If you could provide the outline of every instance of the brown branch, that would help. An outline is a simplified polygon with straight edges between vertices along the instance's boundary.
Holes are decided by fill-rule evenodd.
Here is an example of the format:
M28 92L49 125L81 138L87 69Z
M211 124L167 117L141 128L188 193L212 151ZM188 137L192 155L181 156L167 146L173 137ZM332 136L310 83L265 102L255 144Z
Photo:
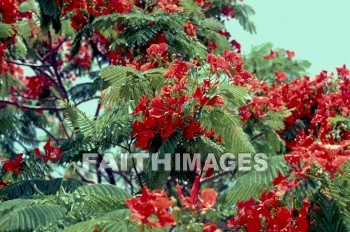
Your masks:
M15 64L21 66L25 66L35 68L43 68L50 67L53 65L37 65L33 64L21 63L13 61L6 60L7 63L10 63Z
M262 132L254 136L250 139L250 143L251 142L259 138L265 134L265 131Z
M81 173L77 170L74 171L79 175L83 182L94 184L95 184L95 181L91 179L88 178Z
M59 111L67 109L67 108L48 107L38 106L27 105L18 103L19 102L14 102L6 100L0 100L0 105L1 103L4 104L13 105L18 107L21 108L33 110L57 110Z

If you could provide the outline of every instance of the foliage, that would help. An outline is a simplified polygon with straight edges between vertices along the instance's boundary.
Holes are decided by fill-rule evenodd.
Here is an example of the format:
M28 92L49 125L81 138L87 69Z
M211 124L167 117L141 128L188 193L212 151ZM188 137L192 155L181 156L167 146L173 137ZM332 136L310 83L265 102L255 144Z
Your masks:
M153 0L145 1L115 0L79 1L59 0L3 0L0 4L0 144L1 159L0 180L0 231L205 231L348 231L350 227L349 195L350 119L350 70L345 66L337 68L337 76L324 71L312 78L306 77L309 62L295 59L295 51L273 48L271 44L254 47L248 55L240 56L241 46L226 30L225 23L228 19L236 20L248 32L255 33L256 29L251 19L255 9L239 0ZM154 171L154 159L163 159L169 156L172 162ZM86 153L96 156L95 163L86 167ZM248 170L242 158L248 153L253 155ZM144 155L148 155L141 170L135 163ZM191 170L182 166L187 163ZM197 160L197 153L203 155Z

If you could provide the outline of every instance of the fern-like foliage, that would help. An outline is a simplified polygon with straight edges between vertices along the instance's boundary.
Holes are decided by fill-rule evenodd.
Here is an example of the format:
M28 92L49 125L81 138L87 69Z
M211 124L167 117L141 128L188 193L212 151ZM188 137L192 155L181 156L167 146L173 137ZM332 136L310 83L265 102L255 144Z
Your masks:
M12 25L0 22L0 39L5 39L10 37L14 35L15 33L12 27Z
M47 195L55 195L58 191L62 190L69 193L73 191L84 184L80 181L73 179L67 179L57 178L50 180L38 180L40 179L32 180L26 180L17 182L6 187L0 190L0 198L4 198L9 200L19 198L32 198L34 194L43 193Z
M312 222L310 227L310 231L315 232L327 232L331 231L338 232L346 232L350 229L344 224L343 215L342 215L337 201L333 200L321 193L317 194L315 197L315 201L316 205L311 213Z
M125 209L120 209L108 213L101 217L91 220L78 223L71 226L70 226L63 231L66 232L72 232L81 231L92 232L96 229L99 231L107 232L110 231L122 232L133 231L137 230L134 224L128 221L129 220L130 216L129 210Z
M4 111L0 111L0 134L2 134L7 137L8 137L12 134L18 132L20 129L22 124L15 114Z
M56 205L42 204L33 204L29 202L26 202L28 200L16 200L15 204L12 203L12 207L4 210L0 216L0 230L5 232L6 231L32 231L40 228L42 229L51 224L56 222L61 219L65 216L65 209L61 207ZM24 203L20 201L24 201ZM9 205L9 203L6 204Z
M147 164L143 173L141 173L141 181L147 186L151 189L163 188L170 174L170 171L165 171L162 167L161 169L160 167L158 171L153 171L152 168L152 163L150 159ZM164 159L164 155L167 153L174 154L182 138L182 136L181 132L177 131L175 131L159 148L155 147L151 148L150 152L152 156L152 153L158 152L158 155L159 159Z
M85 198L89 200L83 205L76 206L75 210L80 210L85 212L89 211L93 212L93 216L101 216L108 212L110 212L117 209L121 209L126 208L125 204L125 200L131 198L131 196L128 192L117 187L112 185L94 184L96 185L89 185L81 187L77 189L72 193L72 197L75 199Z
M269 190L273 189L272 181L278 176L278 172L280 172L285 176L288 172L288 164L284 160L283 156L274 156L267 159L267 169L264 171L258 171L254 169L250 171L240 175L236 177L232 185L225 193L226 202L229 202L230 204L248 200L252 197L257 199L265 189Z
M241 123L239 118L231 113L229 113L222 109L216 109L212 111L204 112L200 119L201 124L203 128L204 128L208 131L213 130L216 136L221 136L225 147L226 151L234 154L236 153L249 152L254 153L254 148L251 144L248 137L244 132L241 127Z

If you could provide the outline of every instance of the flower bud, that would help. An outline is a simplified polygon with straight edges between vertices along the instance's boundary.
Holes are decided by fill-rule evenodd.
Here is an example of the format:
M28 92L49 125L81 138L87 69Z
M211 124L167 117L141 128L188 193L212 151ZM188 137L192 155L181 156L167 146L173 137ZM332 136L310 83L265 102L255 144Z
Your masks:
M144 230L144 224L143 224L139 222L139 223L136 224L137 231L139 232L143 232Z
M177 224L180 218L181 209L178 207L174 207L173 209L173 213L172 211L174 218L174 219Z

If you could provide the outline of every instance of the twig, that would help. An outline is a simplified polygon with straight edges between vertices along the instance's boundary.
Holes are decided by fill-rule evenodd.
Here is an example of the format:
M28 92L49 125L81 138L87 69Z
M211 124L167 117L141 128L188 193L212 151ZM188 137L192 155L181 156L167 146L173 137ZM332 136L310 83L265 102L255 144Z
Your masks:
M231 173L233 176L236 172L236 169L232 170L227 170L215 175L208 178L204 179L199 183L203 184L209 182L211 182L222 177L226 176L226 175Z
M59 111L67 109L67 108L48 107L36 106L21 104L17 102L14 102L6 100L0 100L0 105L1 103L6 104L13 105L21 108L33 110L57 110Z

